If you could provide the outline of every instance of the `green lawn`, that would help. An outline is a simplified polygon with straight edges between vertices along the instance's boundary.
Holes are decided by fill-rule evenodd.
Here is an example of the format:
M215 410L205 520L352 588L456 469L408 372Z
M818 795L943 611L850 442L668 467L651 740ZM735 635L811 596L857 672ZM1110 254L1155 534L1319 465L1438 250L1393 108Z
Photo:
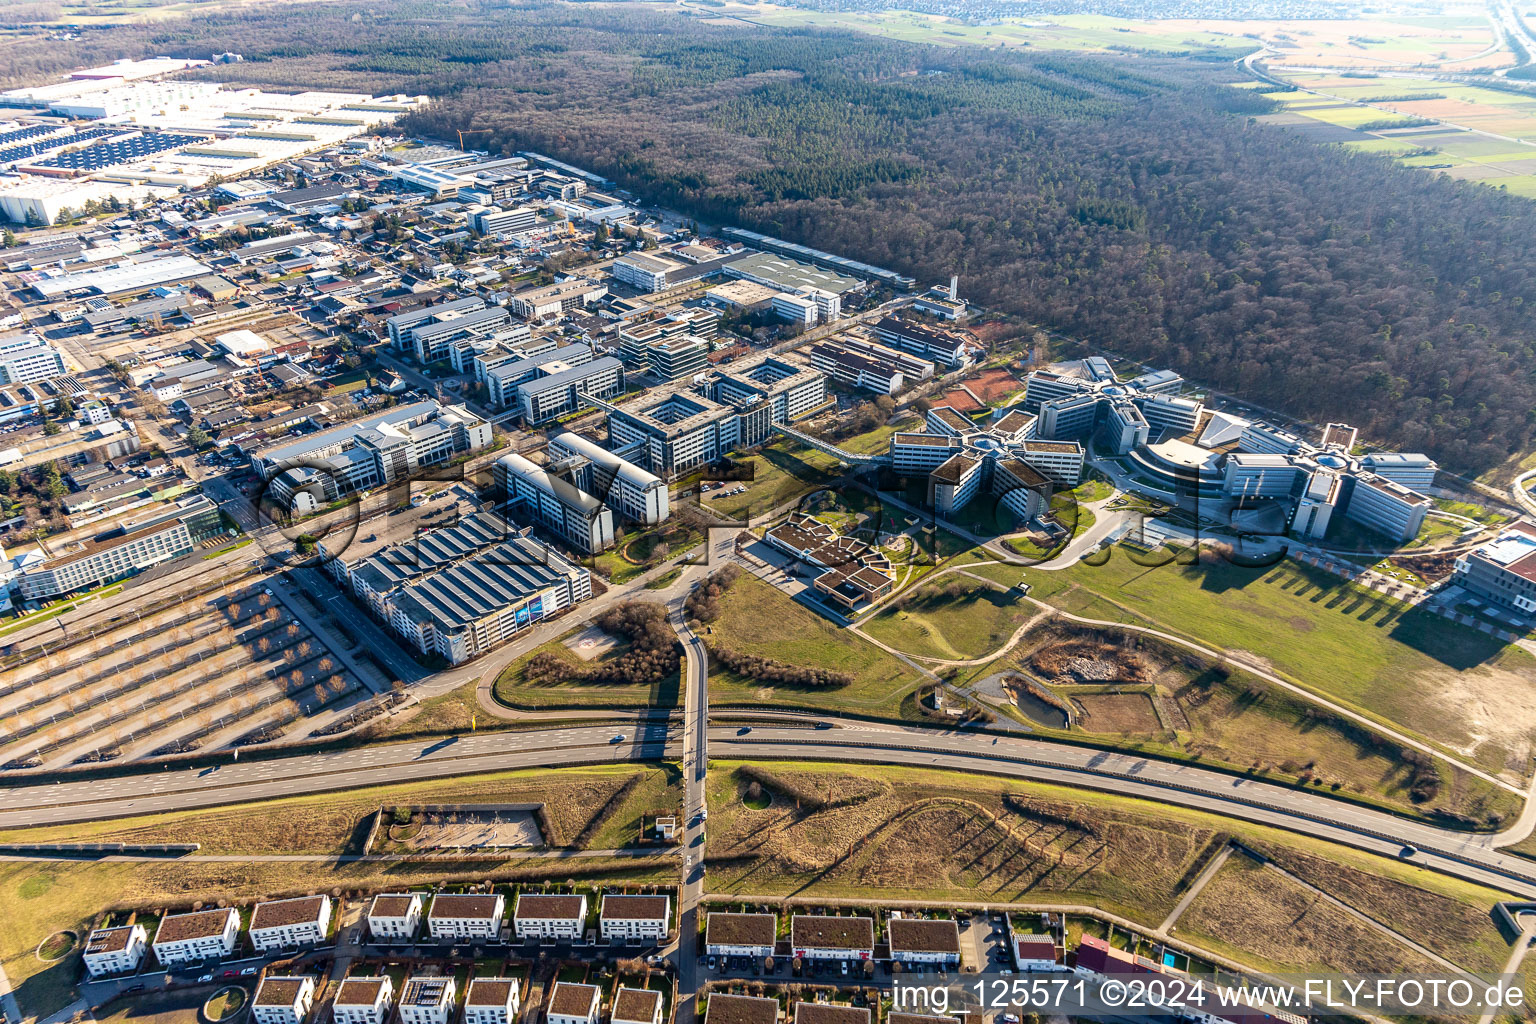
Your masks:
M763 686L713 666L709 692L712 702L825 707L886 714L894 713L904 697L919 686L920 676L908 665L819 615L753 576L744 575L720 598L721 614L707 639L739 651L803 666L818 666L855 675L852 685L834 689Z
M889 604L860 627L872 637L907 654L951 660L964 660L987 656L1003 645L1036 611L1034 606L982 583L951 573L915 588Z
M1165 551L1133 561L1128 550L1120 546L1103 565L1082 564L1058 572L1030 574L1035 596L1077 613L1153 624L1222 651L1245 652L1269 663L1277 672L1349 706L1470 754L1483 766L1502 770L1513 752L1523 751L1530 738L1517 717L1477 716L1474 701L1515 707L1536 700L1536 659L1485 635L1348 583L1335 576L1289 561L1268 569L1251 569L1214 560L1193 566L1152 564Z
M838 475L837 460L823 453L786 440L780 440L744 460L753 466L754 478L745 483L746 490L740 494L717 498L709 497L710 492L701 498L701 503L727 516L745 518L762 513L826 485ZM738 485L727 481L725 490Z

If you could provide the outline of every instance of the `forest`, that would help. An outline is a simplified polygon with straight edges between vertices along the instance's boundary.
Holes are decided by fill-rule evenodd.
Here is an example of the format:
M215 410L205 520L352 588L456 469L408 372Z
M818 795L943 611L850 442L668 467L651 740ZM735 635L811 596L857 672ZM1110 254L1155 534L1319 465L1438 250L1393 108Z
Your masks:
M1536 283L1528 240L1536 236L1536 204L1336 146L1317 146L1253 118L1272 109L1226 66L1132 57L1090 57L920 45L824 30L770 30L636 5L476 2L435 5L403 0L361 7L343 3L219 12L41 46L18 42L14 74L31 78L89 61L141 52L199 56L233 48L247 63L204 70L204 76L276 88L339 88L434 95L438 101L406 125L410 131L451 139L456 129L481 129L473 145L501 152L532 148L584 166L707 223L735 223L937 281L958 273L963 297L1081 338L1092 347L1152 363L1298 416L1352 421L1372 440L1429 453L1454 470L1476 474L1531 449L1536 432Z

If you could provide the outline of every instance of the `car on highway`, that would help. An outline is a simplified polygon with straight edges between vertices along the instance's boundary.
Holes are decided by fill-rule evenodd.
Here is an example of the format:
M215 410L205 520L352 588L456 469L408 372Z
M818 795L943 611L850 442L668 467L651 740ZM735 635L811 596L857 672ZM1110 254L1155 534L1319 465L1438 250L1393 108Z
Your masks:
M610 742L615 744L623 742L627 739L627 734L622 733L618 733L611 738Z

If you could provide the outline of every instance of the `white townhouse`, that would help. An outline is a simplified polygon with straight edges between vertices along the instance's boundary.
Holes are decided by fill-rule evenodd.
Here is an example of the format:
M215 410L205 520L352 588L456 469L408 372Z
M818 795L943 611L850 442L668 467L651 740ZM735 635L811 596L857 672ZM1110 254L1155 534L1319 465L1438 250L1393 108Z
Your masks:
M943 967L957 967L961 958L958 924L952 919L934 920L906 917L890 918L887 929L891 960L908 965L931 965Z
M221 959L228 956L234 951L240 923L239 914L234 908L227 908L169 915L162 919L152 945L157 960L166 967L199 961Z
M768 957L774 954L777 935L777 918L775 914L710 912L707 916L705 942L707 955L726 957L737 956L756 957Z
M375 940L396 941L414 939L423 915L423 896L419 893L393 893L376 895L371 902L367 915L367 921L370 934Z
M600 913L600 934L603 941L632 943L664 941L670 931L670 897L666 895L627 895L605 894L602 899Z
M142 925L135 924L110 928L96 929L89 933L82 955L84 966L92 977L135 970L141 963L148 945L148 933Z
M268 976L263 978L252 1001L251 1013L254 1024L305 1024L313 1005L315 987L313 978L308 976Z
M597 1024L600 990L597 986L564 982L557 982L551 994L547 1011L547 1024Z
M341 984L333 1001L333 1024L387 1024L390 1016L393 996L393 983L386 974L376 977L348 977Z
M453 1016L456 996L454 981L451 976L414 976L407 979L398 1004L398 1011L401 1024L449 1024Z
M1060 966L1055 938L1048 934L1033 934L1015 933L1014 938L1016 967L1021 971L1057 970Z
M259 953L322 944L328 936L332 911L330 898L321 895L257 903L253 911L248 928L251 943Z
M504 909L504 897L499 894L436 894L427 913L428 930L432 938L442 941L469 939L495 940L499 938Z
M520 894L514 912L514 927L518 940L576 940L582 936L587 910L586 895L554 895Z
M620 986L616 994L610 1016L610 1024L661 1024L663 1003L661 992L653 989Z
M872 918L807 915L796 915L791 918L791 946L794 956L806 959L867 960L873 956L874 938L874 926Z
M868 1008L818 1003L806 1001L795 1002L793 1020L794 1024L871 1024L871 1014Z
M520 1005L519 988L520 984L517 978L477 978L471 981L465 1000L463 1024L514 1024Z

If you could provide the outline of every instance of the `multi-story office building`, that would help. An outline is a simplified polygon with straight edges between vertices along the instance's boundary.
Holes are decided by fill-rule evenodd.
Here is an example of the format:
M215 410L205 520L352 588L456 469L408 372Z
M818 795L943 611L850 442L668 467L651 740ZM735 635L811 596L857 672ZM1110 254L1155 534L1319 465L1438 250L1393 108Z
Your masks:
M82 954L82 961L88 972L93 978L136 970L142 961L148 945L147 931L141 924L91 930L88 936Z
M456 456L480 450L492 442L492 426L462 406L444 406L429 400L397 407L292 440L277 441L248 453L253 470L272 483L272 494L298 512L310 512L341 497L415 475L422 468L449 462Z
M547 451L551 460L565 462L574 479L579 480L582 490L598 499L620 516L645 525L656 525L669 516L669 494L667 484L655 475L579 435L564 431L550 437ZM579 472L569 468L570 460L585 460L586 466Z
M1417 535L1432 504L1429 498L1403 485L1367 472L1360 472L1351 476L1353 483L1343 510L1346 517L1393 540L1401 542L1410 540Z
M1478 597L1524 616L1536 615L1536 527L1524 522L1515 522L1494 539L1458 556L1451 581Z
M534 227L538 220L537 210L532 207L517 207L512 209L479 211L471 216L470 222L473 229L483 235L490 235L521 232Z
M643 454L651 472L667 480L714 461L735 449L758 446L768 439L773 423L790 423L820 406L825 401L825 377L792 354L777 354L718 368L698 383L675 383L669 388L657 388L610 410L608 424L610 445L617 449L634 444Z
M701 307L685 307L664 313L658 310L648 309L621 323L618 332L620 358L632 365L643 368L650 365L648 352L651 347L671 339L691 336L707 340L715 338L718 334L719 312Z
M605 894L602 900L599 918L601 939L610 942L660 942L669 934L671 905L668 895L633 895Z
M565 366L558 361L547 362L538 367L539 374L515 387L515 397L525 425L543 424L579 410L586 404L585 398L608 398L623 393L625 387L623 365L616 357L604 356L576 366Z
M811 345L805 352L812 366L829 377L851 387L886 394L895 394L911 384L931 378L935 371L934 363L871 341L846 337L824 340Z
M443 318L464 312L484 309L486 305L484 299L477 296L470 296L451 300L399 314L386 320L385 325L391 349L401 350L409 347L412 341L411 333L415 328L440 322Z
M774 315L802 329L810 328L818 322L817 306L813 298L793 293L783 292L774 295L770 301L770 307Z
M508 358L500 359L488 355L484 361L484 377L492 404L502 408L514 407L519 404L518 386L533 380L592 362L594 358L592 347L583 343L548 348L540 352L523 355L508 354Z
M456 342L467 338L488 336L505 328L510 323L510 316L505 308L497 306L445 314L433 322L419 324L408 329L409 347L418 361L424 364L449 360L451 346Z
M491 650L543 620L592 596L590 571L570 563L546 547L526 538L514 537L495 548L437 572L391 595L390 626L421 652L439 654L451 664L460 664Z
M423 914L423 899L420 893L377 894L371 902L366 916L370 934L375 940L394 941L414 939Z
M180 964L223 959L233 953L240 925L239 912L232 907L212 910L166 915L161 921L152 944L153 951L162 966L172 967Z
M108 532L76 539L71 534L49 539L51 556L38 566L24 570L18 580L22 596L28 600L43 600L81 589L95 587L129 577L150 567L192 553L199 542L216 536L225 530L216 504L200 493L136 515Z
M268 975L262 979L251 1002L251 1016L255 1024L303 1024L308 1018L313 1005L315 987L313 978L308 976L292 976Z
M513 314L530 321L558 315L596 303L606 295L608 290L606 284L587 278L579 277L540 288L533 289L513 295L509 300L508 307Z
M648 348L647 357L649 372L657 379L668 382L691 378L707 369L709 348L708 342L696 336L681 336L660 341Z
M505 495L508 512L520 521L540 525L581 554L589 555L606 550L614 541L613 512L597 498L585 492L575 484L512 452L493 463L493 479L498 490Z
M956 367L969 362L971 349L974 343L960 333L893 316L885 316L872 327L876 338L882 343L947 367Z
M67 371L63 356L34 333L27 332L0 338L0 384L13 385L48 380L64 375Z
M440 894L433 897L426 917L430 936L440 941L454 941L466 939L494 940L499 937L504 910L504 897L499 894Z
M260 952L298 948L302 946L319 945L325 941L331 921L331 900L326 896L319 895L259 903L254 908L248 930L253 946Z
M662 291L668 287L668 274L674 274L685 269L685 264L659 256L640 253L631 253L613 262L611 272L615 279L646 293Z
M346 978L339 987L333 1002L333 1024L388 1024L392 1008L393 984L388 974L371 977L355 976Z

